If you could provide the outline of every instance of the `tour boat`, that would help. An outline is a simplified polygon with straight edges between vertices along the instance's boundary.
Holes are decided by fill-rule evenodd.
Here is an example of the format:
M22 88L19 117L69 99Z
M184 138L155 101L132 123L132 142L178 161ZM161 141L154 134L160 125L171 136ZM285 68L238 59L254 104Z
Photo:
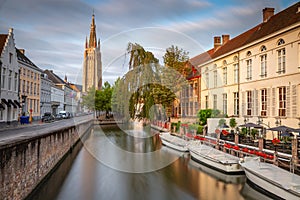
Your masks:
M300 200L300 176L292 173L277 166L269 163L261 162L258 157L246 157L240 161L240 164L244 170L247 178L251 183L268 192L281 198L291 200L295 199Z
M199 162L227 174L242 174L244 170L240 167L239 162L239 158L221 151L209 146L203 144L199 144L197 145L189 145L189 149L191 157L191 159L197 162Z
M189 142L183 139L176 136L171 135L169 132L165 132L167 133L160 133L160 136L162 143L163 144L176 150L184 152L188 152L188 146Z

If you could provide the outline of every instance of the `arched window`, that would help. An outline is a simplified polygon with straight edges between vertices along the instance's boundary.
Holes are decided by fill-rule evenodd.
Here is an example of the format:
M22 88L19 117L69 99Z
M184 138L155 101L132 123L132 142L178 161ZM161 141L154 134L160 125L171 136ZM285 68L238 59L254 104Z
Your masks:
M267 50L266 46L263 45L261 48L261 52L266 51Z
M248 51L246 55L248 56L248 57L252 55L251 51Z
M226 60L223 61L223 66L226 66L227 64Z
M277 43L278 46L281 45L285 44L285 41L283 39L279 39Z
M234 56L233 60L234 62L238 62L238 57L236 56Z

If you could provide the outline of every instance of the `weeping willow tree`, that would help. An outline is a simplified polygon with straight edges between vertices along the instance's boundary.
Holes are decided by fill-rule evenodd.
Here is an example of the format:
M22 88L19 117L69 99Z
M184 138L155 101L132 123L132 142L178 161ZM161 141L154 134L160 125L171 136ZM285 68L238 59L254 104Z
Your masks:
M146 51L141 45L137 44L129 43L127 47L127 53L129 56L129 71L123 77L118 79L115 84L115 89L113 95L112 107L119 113L121 113L125 118L138 119L149 119L154 117L154 115L160 115L162 108L166 109L172 107L172 102L176 99L175 93L182 87L179 85L185 84L185 79L178 75L176 79L170 78L170 74L179 73L175 70L169 69L159 65L159 60L154 56L152 52Z

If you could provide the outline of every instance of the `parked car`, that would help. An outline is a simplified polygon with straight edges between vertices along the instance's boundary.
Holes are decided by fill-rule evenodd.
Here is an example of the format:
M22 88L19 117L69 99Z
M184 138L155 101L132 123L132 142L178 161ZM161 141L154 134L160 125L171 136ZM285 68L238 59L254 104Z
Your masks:
M55 118L53 114L49 112L48 112L44 113L44 115L42 117L42 122L50 122L54 121Z
M70 113L65 111L60 111L59 114L61 114L64 120L65 119L70 118Z

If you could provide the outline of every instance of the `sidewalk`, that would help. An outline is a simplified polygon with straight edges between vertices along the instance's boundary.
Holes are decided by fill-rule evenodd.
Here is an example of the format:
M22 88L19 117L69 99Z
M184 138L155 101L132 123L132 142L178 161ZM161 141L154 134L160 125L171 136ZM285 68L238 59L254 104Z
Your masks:
M25 127L29 127L36 126L43 124L45 124L39 120L35 120L37 121L32 121L31 123L27 124L21 124L19 121L18 124L15 124L5 125L2 127L0 127L0 130L1 132L6 130L21 129Z

